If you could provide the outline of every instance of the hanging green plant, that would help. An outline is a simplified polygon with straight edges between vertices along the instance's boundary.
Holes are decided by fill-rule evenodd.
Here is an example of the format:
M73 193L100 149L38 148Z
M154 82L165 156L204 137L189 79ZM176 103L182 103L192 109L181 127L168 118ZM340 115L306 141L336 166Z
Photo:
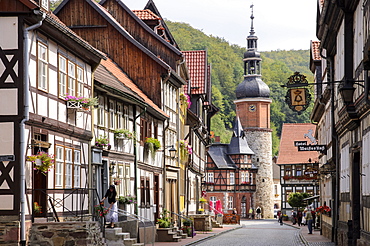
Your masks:
M155 155L158 150L161 146L161 145L158 139L154 138L146 138L146 139L145 143L149 150L151 154L153 160L155 157Z
M130 139L135 139L135 134L126 129L118 129L114 130L114 135L116 139L127 139L132 140Z
M109 141L107 137L105 136L100 135L99 137L95 139L95 146L100 147L110 147Z
M36 155L27 156L27 161L31 161L34 165L34 168L32 169L40 171L43 175L46 175L47 173L53 165L54 163L54 158L52 155L48 155L48 154L44 152L41 152Z
M179 149L180 157L181 161L185 162L187 161L190 154L192 154L192 149L191 144L190 146L186 140L181 140L179 141L180 145Z

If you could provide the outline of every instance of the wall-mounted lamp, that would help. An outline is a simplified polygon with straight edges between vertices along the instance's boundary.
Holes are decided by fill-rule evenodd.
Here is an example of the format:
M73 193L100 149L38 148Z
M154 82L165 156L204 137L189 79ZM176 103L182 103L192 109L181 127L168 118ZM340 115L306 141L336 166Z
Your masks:
M115 162L111 162L109 168L109 172L111 177L112 176L116 173L115 170Z
M339 89L339 91L345 104L349 104L353 102L353 98L354 92L356 88L355 88L350 84L346 83L344 86Z
M169 151L168 149L171 158L173 159L175 156L177 151L174 147L174 145L170 145L172 146L166 146L165 149L170 148Z

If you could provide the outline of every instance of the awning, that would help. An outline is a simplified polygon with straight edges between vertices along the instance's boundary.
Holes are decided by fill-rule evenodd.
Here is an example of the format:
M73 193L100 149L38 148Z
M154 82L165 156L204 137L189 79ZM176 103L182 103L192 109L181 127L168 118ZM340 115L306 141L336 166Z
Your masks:
M302 200L304 201L308 200L306 201L311 200L312 200L316 199L320 197L320 195L314 195L316 196L312 196L304 199Z

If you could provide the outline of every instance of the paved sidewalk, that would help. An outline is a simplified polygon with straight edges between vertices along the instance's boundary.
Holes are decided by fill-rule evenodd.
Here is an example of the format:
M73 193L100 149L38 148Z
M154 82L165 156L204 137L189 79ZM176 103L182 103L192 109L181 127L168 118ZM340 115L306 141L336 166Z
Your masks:
M242 225L223 225L223 228L213 228L211 232L196 231L196 235L192 238L181 239L181 241L179 242L155 242L154 246L186 246L195 245L200 242L216 236L229 231L237 229L242 227ZM147 244L147 246L149 246L152 244Z
M307 226L303 226L293 225L292 223L288 222L284 222L284 224L298 229L300 230L300 236L303 242L307 245L311 246L316 246L325 245L329 246L333 245L334 246L336 244L333 242L331 242L331 240L321 235L319 230L315 230L314 229L313 234L308 234L308 230Z

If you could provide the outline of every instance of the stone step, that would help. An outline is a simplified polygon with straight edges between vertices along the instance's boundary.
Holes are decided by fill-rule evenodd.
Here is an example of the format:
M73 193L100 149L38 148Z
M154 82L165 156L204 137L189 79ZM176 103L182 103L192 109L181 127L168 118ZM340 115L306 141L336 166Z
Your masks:
M123 239L130 238L130 233L124 232L120 232L122 233L116 233L117 236L121 236L122 238Z
M181 237L177 236L173 236L173 242L177 242L181 241Z
M124 241L124 246L132 246L132 245L137 243L137 239L133 238L125 238Z
M116 234L118 233L122 233L122 228L118 227L114 227L116 228L113 228ZM108 227L108 229L109 229L109 228Z
M143 243L134 243L136 244L132 244L132 246L145 246L145 244Z

